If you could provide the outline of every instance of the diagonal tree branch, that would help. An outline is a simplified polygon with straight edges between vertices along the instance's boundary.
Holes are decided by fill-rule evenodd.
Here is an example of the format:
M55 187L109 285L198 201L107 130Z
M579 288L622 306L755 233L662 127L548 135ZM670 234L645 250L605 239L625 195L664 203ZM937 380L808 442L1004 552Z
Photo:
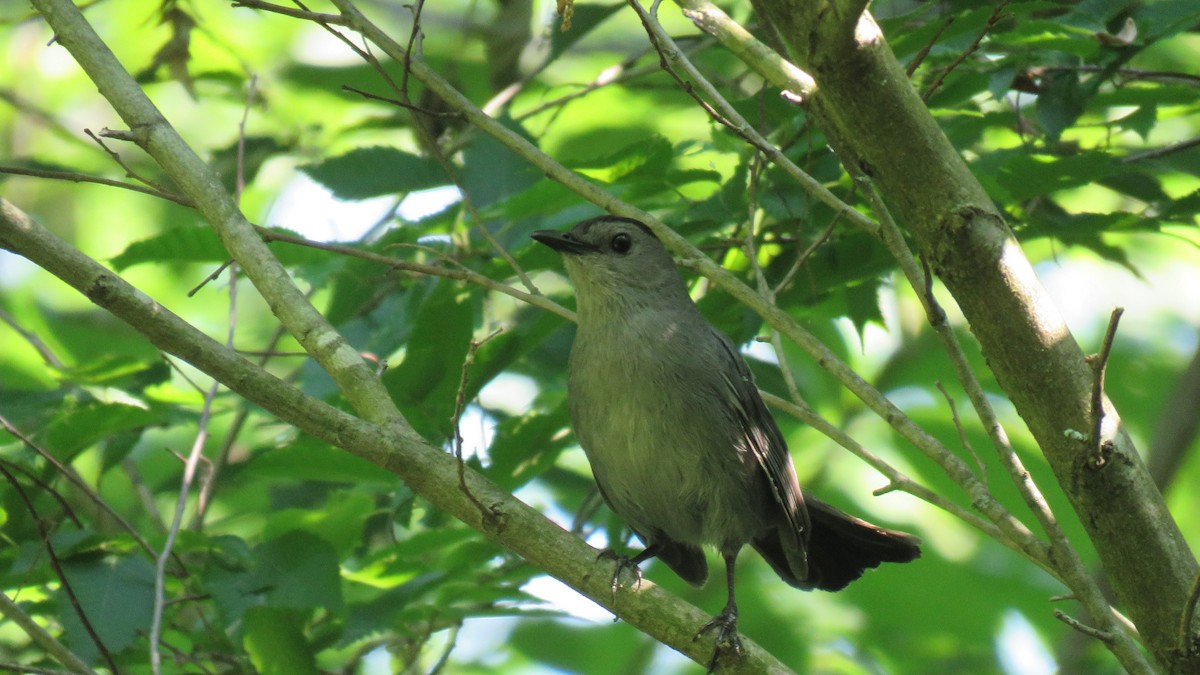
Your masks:
M1200 672L1200 655L1191 655L1178 644L1178 625L1198 568L1195 560L1116 412L1105 398L1103 442L1112 444L1113 456L1102 469L1087 466L1091 453L1072 431L1089 430L1093 422L1089 404L1092 376L1082 352L996 208L921 101L870 15L864 12L852 27L825 20L827 12L843 17L853 3L803 0L754 0L760 20L775 27L791 57L802 69L821 74L809 108L851 173L871 176L898 218L915 238L921 253L949 289L970 324L995 375L1032 432L1095 545L1112 585L1156 660L1164 669ZM1126 668L1145 671L1140 650L1117 640L1118 654Z
M369 423L299 391L203 333L39 225L7 201L0 199L0 246L28 258L140 332L157 347L188 362L242 396L304 432L383 467L431 503L611 611L625 621L699 663L707 663L713 649L712 639L695 640L695 629L710 618L708 614L647 581L612 595L611 566L597 563L598 551L470 468L462 474L472 496L488 507L488 519L460 487L458 465L454 457L431 445L407 427ZM756 673L788 673L792 671L744 636L745 657L735 672Z
M273 314L330 375L359 414L374 422L407 426L371 368L306 299L224 189L216 173L187 144L171 126L88 23L78 8L68 0L34 0L33 5L56 33L56 41L68 50L130 129L120 136L132 138L157 162L214 229L220 239L271 308Z

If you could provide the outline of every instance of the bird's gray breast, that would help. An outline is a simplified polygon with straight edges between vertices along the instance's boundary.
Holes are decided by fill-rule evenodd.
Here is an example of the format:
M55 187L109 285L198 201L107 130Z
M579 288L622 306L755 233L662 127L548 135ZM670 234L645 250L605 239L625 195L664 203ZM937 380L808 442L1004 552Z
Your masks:
M739 440L740 428L728 384L730 365L718 335L697 312L674 317L665 313L647 312L613 321L582 322L571 354L569 378L570 407L576 434L590 461L595 477L611 506L636 532L647 537L665 536L684 543L741 544L753 537L765 517L767 488L761 468Z

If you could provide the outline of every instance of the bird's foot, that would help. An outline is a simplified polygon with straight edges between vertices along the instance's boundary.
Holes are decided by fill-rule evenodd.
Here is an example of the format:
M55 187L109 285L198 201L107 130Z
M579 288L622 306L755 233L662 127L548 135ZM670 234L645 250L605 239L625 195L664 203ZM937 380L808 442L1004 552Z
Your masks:
M637 561L611 549L605 549L598 554L596 560L608 559L617 562L611 578L611 585L612 601L615 607L617 592L620 586L620 578L622 571L628 570L633 576L635 580L635 588L640 589L643 577Z
M742 654L742 647L737 628L737 606L729 603L721 613L699 628L693 640L699 639L703 635L712 631L717 630L714 651L707 668L708 673L713 673L723 652L730 652L739 658Z

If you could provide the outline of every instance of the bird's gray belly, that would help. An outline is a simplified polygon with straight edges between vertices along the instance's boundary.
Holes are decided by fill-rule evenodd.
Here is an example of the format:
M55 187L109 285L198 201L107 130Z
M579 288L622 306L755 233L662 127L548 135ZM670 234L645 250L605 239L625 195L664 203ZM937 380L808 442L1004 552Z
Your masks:
M602 403L593 401L586 411L573 411L581 442L591 464L596 479L613 510L641 535L652 538L662 535L684 544L741 544L749 540L764 520L764 488L756 461L739 451L727 432L732 426L676 389L674 399L638 391L635 379L622 397L606 397Z

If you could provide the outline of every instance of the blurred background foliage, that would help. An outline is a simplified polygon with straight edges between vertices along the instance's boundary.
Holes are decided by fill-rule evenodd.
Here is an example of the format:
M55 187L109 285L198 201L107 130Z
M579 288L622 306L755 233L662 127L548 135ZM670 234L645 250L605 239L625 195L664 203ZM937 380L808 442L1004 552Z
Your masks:
M943 128L1004 212L1085 349L1097 346L1112 306L1127 307L1108 373L1109 392L1144 451L1155 453L1170 505L1188 537L1200 532L1196 437L1163 438L1200 413L1200 399L1177 384L1197 349L1200 314L1200 5L1193 0L975 3L877 1L871 8ZM163 649L168 672L692 672L697 668L434 509L384 471L287 428L232 394L220 393L213 407L202 469L191 494L166 591ZM760 263L780 302L923 426L979 464L992 490L1018 515L1026 514L975 421L963 420L965 448L937 383L966 411L965 397L881 244L845 224L707 116L661 69L636 16L622 4L579 3L566 33L547 2L442 0L422 8L423 56L468 96L552 156L672 225L729 268L752 280L752 265L739 247L752 215ZM88 19L182 135L221 172L252 222L309 238L414 262L469 269L518 288L514 272L479 235L475 217L553 299L573 305L556 256L527 240L534 228L565 228L599 212L454 115L421 115L357 92L396 98L381 75L317 25L221 2L104 0L87 4ZM90 664L146 673L155 562L136 538L159 550L178 498L182 461L197 435L206 380L23 259L0 251L0 469L0 579L8 596ZM841 594L805 594L784 587L755 555L743 556L738 587L743 631L801 673L1116 672L1111 656L1052 617L1061 587L1030 563L954 519L904 495L870 496L885 481L824 437L780 414L803 484L846 509L920 535L928 542L920 563L876 570ZM480 286L392 269L376 260L277 241L271 247L353 346L388 366L381 376L407 418L428 440L450 448L462 366L473 339L503 330L480 348L470 373L460 425L469 463L595 544L625 546L629 534L595 499L585 459L567 431L565 365L573 327L560 317ZM200 285L227 257L199 215L182 205L114 187L61 180L82 175L163 185L162 172L131 144L105 140L123 166L86 134L123 124L25 3L0 4L0 186L3 196L212 336L224 337L230 313L229 276ZM748 350L763 389L785 394L779 362L796 374L806 401L908 474L962 503L958 489L798 350L764 348L759 317L698 281L693 289L705 312ZM802 108L787 103L669 6L661 8L665 27L730 100L798 164L854 205L860 197ZM337 399L330 379L304 359L245 280L237 280L235 345L307 393ZM1024 459L1087 561L1096 558L1040 455L976 353L977 367ZM14 622L0 623L0 662L56 667ZM724 600L722 583L694 590L653 562L646 576L714 613ZM389 1L360 5L403 43L411 33L412 7ZM424 111L446 109L413 79L407 93ZM746 3L721 3L732 16L757 31ZM108 657L83 628L77 609L86 612ZM57 566L76 592L78 609L64 594ZM453 165L453 177L430 151L432 142ZM386 63L387 76L405 82L401 66Z

